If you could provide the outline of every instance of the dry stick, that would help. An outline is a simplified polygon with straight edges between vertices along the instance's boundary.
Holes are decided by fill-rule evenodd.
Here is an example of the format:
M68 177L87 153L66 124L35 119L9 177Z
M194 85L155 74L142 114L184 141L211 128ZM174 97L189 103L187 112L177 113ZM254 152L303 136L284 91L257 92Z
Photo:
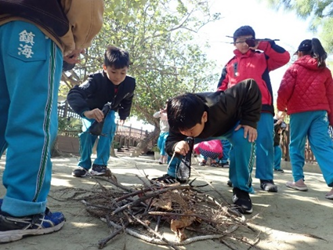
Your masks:
M157 232L159 229L160 222L161 220L161 216L159 216L158 215L157 220L155 228L155 232Z
M208 181L207 180L203 175L199 173L200 172L196 170L196 167L195 169L192 165L191 168L193 168L193 169L199 176L203 177L204 181L218 194L219 194L223 201L230 205L230 204L222 194L216 189L215 188L212 184Z
M134 206L143 201L156 196L160 194L164 193L171 190L178 189L188 189L191 187L189 186L180 185L176 186L170 186L166 188L159 190L155 191L155 192L141 197L134 201L124 205L113 211L111 215L114 215L119 212L122 211L127 208L131 206Z
M157 232L156 232L153 230L141 220L133 215L132 216L133 220L134 219L142 225L149 231L147 232L151 232L152 233L163 241L168 244L171 249L179 250L179 248L175 246L170 242L166 239L160 234Z
M106 219L108 226L113 226L115 229L115 231L110 235L106 238L104 239L99 241L98 245L99 247L97 248L101 249L105 247L107 243L122 231L124 231L124 228L120 226L117 228L115 227L110 223L111 221L108 215L106 215ZM127 226L129 223L130 222L127 222Z
M189 238L181 242L169 241L172 244L176 246L182 246L193 243L194 242L208 240L219 239L225 236L224 234L215 234L211 235L199 236ZM126 228L126 233L128 233L130 235L150 243L161 245L166 245L166 243L164 241L154 238L143 235L135 231L128 228ZM115 223L111 221L110 220L110 224L116 228L122 227Z

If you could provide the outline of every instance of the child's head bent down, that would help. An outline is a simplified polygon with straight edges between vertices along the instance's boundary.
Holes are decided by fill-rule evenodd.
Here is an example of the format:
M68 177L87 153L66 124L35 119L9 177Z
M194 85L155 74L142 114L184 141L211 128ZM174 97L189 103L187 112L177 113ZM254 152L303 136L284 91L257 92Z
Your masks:
M103 69L107 75L108 79L115 85L119 85L122 81L123 82L126 77L127 71L129 67L130 61L128 52L122 49L118 48L114 46L108 46L106 52L105 50Z
M169 125L172 130L178 131L184 135L192 137L196 137L200 135L204 128L208 118L208 114L207 112L208 108L205 104L203 100L198 95L190 93L185 93L187 94L180 95L168 101L167 108L167 113Z

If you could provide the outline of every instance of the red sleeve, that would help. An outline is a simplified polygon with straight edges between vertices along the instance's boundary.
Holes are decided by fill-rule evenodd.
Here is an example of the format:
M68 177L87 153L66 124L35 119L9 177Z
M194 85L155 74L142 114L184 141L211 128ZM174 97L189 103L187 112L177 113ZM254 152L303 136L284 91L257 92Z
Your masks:
M281 67L288 63L290 59L290 55L288 51L287 51L283 48L279 46L273 41L261 41L259 44L258 49L264 51L265 55L269 58L267 60L268 70L271 71Z
M295 89L296 76L295 72L293 69L293 67L290 67L285 73L282 79L278 92L277 103L277 107L279 111L284 111L287 109L287 105L290 98L293 93L294 87Z

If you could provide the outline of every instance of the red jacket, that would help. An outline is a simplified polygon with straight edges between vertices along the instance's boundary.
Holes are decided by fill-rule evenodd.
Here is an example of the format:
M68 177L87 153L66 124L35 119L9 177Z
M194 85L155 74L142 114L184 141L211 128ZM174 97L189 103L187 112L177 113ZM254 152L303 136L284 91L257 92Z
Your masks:
M234 51L235 56L227 63L222 72L218 85L218 90L224 90L233 86L243 80L250 78L254 79L257 83L260 89L262 96L262 110L274 113L272 88L269 73L269 72L285 65L290 59L290 54L280 46L276 45L274 41L261 41L258 46L258 50L262 50L262 52L250 50L245 54L241 54L239 50Z
M317 60L308 55L300 58L288 68L283 77L278 92L277 105L278 111L286 111L290 114L308 111L325 110L328 112L330 125L333 125L333 117L332 113L333 109L333 82L331 73L328 68L317 68Z

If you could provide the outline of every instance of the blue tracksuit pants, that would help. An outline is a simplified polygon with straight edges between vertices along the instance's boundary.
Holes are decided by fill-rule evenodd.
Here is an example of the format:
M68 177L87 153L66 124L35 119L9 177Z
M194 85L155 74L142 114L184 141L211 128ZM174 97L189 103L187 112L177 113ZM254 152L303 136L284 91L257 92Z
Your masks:
M102 135L99 136L99 138L96 150L97 152L97 157L94 161L94 164L99 165L107 165L110 155L111 144L113 140L115 133L116 129L115 116L115 111L110 111L106 117L104 123L102 131ZM82 133L79 134L80 148L80 160L78 165L88 170L91 168L92 164L91 156L93 147L98 136L89 133L89 128L95 120L93 119L82 118Z
M304 155L306 139L308 137L309 142L312 151L318 163L324 178L328 186L333 187L333 143L328 133L328 127L329 123L326 111L312 111L310 112L306 112L291 114L290 117L290 161L291 159L293 177L295 182L304 178L303 168L305 161Z
M273 144L274 128L274 121L272 113L261 113L260 119L257 125L258 136L256 142L256 170L255 177L261 180L273 180L273 167L274 153Z
M157 145L160 150L160 154L161 156L165 156L166 155L165 148L165 144L167 137L169 133L170 132L164 132L160 133L157 143Z
M45 211L51 181L52 167L50 157L51 148L57 133L58 122L57 111L57 105L58 91L62 70L63 57L61 51L52 40L45 36L35 25L21 21L13 21L0 26L0 157L7 148L5 170L3 176L3 184L6 190L1 210L17 217L41 213Z
M274 145L274 169L277 170L281 169L281 165L282 151L280 145L276 145L275 147Z
M222 159L219 161L223 164L228 162L229 161L229 157L231 146L230 142L228 140L222 139L221 141L222 145L223 153Z
M232 145L230 152L230 161L229 176L233 186L249 193L253 193L252 180L251 175L253 167L255 156L255 144L249 142L247 138L244 138L244 132L243 128L239 129L238 131L234 131L234 128L227 133L222 137L205 139L205 140L216 139L228 139ZM176 167L179 161L179 159L175 157L169 165L168 171L167 173L172 176L176 177ZM194 143L200 142L197 137Z

